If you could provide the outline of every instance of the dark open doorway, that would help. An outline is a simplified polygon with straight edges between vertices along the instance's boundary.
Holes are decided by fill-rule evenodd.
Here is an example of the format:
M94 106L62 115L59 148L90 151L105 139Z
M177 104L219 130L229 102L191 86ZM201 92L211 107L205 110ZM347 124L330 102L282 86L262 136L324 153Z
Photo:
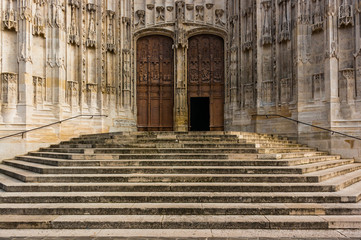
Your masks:
M190 98L190 130L193 131L209 131L210 129L210 110L209 106L210 102L208 97L194 97Z

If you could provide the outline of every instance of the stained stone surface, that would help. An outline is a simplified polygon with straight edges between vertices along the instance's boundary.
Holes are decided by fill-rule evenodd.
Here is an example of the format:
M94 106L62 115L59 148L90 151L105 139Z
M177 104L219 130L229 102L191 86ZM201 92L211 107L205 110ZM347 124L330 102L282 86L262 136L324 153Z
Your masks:
M337 1L315 0L311 1L275 0L118 0L111 1L93 0L2 0L0 6L0 136L34 128L80 114L105 115L109 117L79 118L19 136L0 140L0 159L5 159L86 133L117 131L134 131L144 123L153 125L146 128L152 130L160 129L186 131L190 128L190 97L210 97L210 129L275 133L294 138L305 144L346 157L361 159L361 141L322 131L277 117L254 116L265 114L278 114L311 124L361 137L361 41L359 0ZM190 39L198 35L215 35L223 40L224 48L216 51L225 55L215 54L205 48L195 51ZM153 35L161 35L171 42L165 52L151 51L144 56L136 43ZM221 116L212 116L219 109ZM197 80L199 85L191 89ZM173 60L167 58L162 56L173 56Z

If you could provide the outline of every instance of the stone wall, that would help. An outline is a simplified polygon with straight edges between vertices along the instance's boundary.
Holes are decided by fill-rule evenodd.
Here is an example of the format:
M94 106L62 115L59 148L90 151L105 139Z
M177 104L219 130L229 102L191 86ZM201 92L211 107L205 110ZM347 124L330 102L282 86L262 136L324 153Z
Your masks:
M82 133L128 130L136 130L136 43L139 38L149 35L163 35L172 38L174 53L174 131L188 131L187 74L187 60L188 38L200 34L212 34L222 37L225 43L225 130L235 130L274 133L291 137L315 147L350 157L361 158L360 142L276 117L266 118L255 115L278 114L312 124L361 137L361 0L159 0L2 0L1 4L0 57L0 134L24 130L80 114L109 115L96 121L74 121L68 123L69 128L49 128L48 132L60 133L59 137L52 137L52 133L47 133L49 141L40 134L28 135L28 140L18 140L24 147L29 141L47 144ZM31 148L25 147L23 153Z
M227 93L230 100L229 110L226 114L228 128L234 130L248 130L269 133L273 132L295 138L304 143L335 153L340 153L347 157L355 157L361 160L360 149L360 141L342 137L300 124L295 123L276 117L269 118L253 116L259 114L278 114L298 120L355 136L361 136L361 112L360 103L361 75L359 70L360 46L360 14L361 0L314 0L310 1L302 0L233 0L228 2L229 56L229 68L228 83L232 86Z
M104 115L109 116L90 121L82 119L73 120L58 126L27 134L25 139L16 138L0 140L0 157L11 156L8 149L14 149L17 155L33 150L40 146L56 142L83 133L102 132L112 130L135 130L135 87L131 77L133 65L131 14L132 7L130 1L77 0L2 0L0 4L0 43L1 47L0 56L0 135L26 130L81 114Z

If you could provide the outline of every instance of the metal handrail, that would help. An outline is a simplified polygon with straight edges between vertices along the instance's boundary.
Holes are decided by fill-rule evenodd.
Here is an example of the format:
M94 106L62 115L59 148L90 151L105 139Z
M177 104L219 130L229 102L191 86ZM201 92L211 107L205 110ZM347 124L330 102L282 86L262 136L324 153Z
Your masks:
M20 132L13 134L8 135L6 136L0 137L0 140L11 137L16 136L21 134L22 136L23 139L25 134L29 132L41 129L47 127L57 124L61 124L63 122L71 120L76 118L83 117L90 117L91 120L94 117L109 117L106 115L78 115L76 116L75 116L65 119L55 122L48 124L35 128Z
M329 129L314 125L297 120L284 116L277 114L265 114L263 115L252 115L254 116L267 117L265 118L272 117L280 117L286 119L290 121L296 122L297 124L301 124L309 126L315 128L330 132L333 134L331 135L336 134L341 135L346 137L355 139L360 140L361 140L361 138L349 135L336 131Z

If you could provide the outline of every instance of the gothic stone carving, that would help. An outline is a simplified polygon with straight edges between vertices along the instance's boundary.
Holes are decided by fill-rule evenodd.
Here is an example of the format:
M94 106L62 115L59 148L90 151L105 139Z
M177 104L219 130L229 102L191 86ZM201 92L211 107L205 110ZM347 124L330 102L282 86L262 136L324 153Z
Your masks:
M289 78L284 78L280 80L280 84L279 99L281 104L287 104L292 100L291 91L291 79Z
M300 0L299 3L300 13L299 20L298 18L299 23L304 24L309 24L310 22L310 13L309 15L310 7L310 0ZM316 0L312 0L314 1Z
M273 92L274 86L274 81L272 80L268 80L263 82L262 83L262 101L265 103L270 103L274 102L274 96Z
M9 0L8 7L8 9L4 11L3 12L3 28L10 30L14 30L17 31L18 25L17 13L14 9L14 7L16 8L16 6L14 6L13 0Z
M88 3L87 5L87 9L89 13L89 22L88 33L86 41L86 46L89 48L95 48L96 46L96 26L95 21L96 5L94 4Z
M143 10L137 10L136 13L138 20L138 22L134 25L138 27L141 26L145 26L145 11Z
M33 76L33 91L34 103L35 105L44 103L46 96L46 79L41 77Z
M225 23L223 21L224 10L222 9L216 9L215 11L216 21L215 19L216 24L221 26L225 26Z
M271 24L272 20L271 11L271 0L264 0L261 2L263 11L262 14L263 18L262 35L261 41L262 45L265 45L272 44L272 28Z
M80 45L80 39L78 23L78 13L80 4L78 0L69 0L69 4L71 7L71 18L69 32L69 38L68 40L70 44Z
M23 0L21 1L20 12L20 19L24 20L28 22L32 22L32 11L31 6L32 2L28 0Z
M78 82L74 81L67 81L67 94L66 99L67 97L67 103L72 106L77 106L78 104L78 92L79 86Z
M354 100L355 90L355 72L353 68L347 68L340 71L343 77L341 78L339 78L339 96L340 102L345 102L349 103Z
M325 87L324 82L324 74L322 73L318 73L320 74L314 74L312 77L312 99L315 100L321 100L324 96Z
M155 6L154 4L147 4L147 9L149 10L153 10Z
M156 18L158 22L161 22L165 20L165 8L162 6L157 6L156 9L157 14Z
M342 2L340 6L339 7L338 25L341 29L341 27L353 26L353 8L352 1L350 0L342 0Z
M213 8L214 4L212 3L207 3L206 6L207 9L209 10Z
M204 6L202 5L198 5L195 7L196 11L196 20L201 21L205 20L204 19Z
M177 0L176 5L177 10L176 17L178 21L179 22L183 22L185 17L185 2L183 1L178 1Z
M33 21L33 34L36 35L45 37L45 22L43 17L41 13L41 2L38 2L36 5L36 10L35 15Z
M242 44L243 51L247 51L251 49L252 49L253 43L253 11L251 7L243 11L244 26L245 26L243 41L243 46Z
M279 37L279 43L280 43L291 40L291 25L289 7L290 7L289 4L290 4L289 0L278 0L279 10L279 34L278 39Z
M63 28L64 26L63 12L65 11L65 7L63 2L60 0L50 0L50 10L48 20L48 25L51 27Z
M1 76L1 81L2 79L1 86L1 90L2 92L1 97L4 104L7 104L13 106L17 104L18 96L18 75L14 73L2 73Z
M107 30L107 51L115 53L115 46L114 29L114 22L115 12L111 10L107 10L108 27Z
M313 5L312 9L314 9L312 15L312 32L322 31L324 27L323 28L324 22L323 12L321 8L321 0L313 0L314 5Z

